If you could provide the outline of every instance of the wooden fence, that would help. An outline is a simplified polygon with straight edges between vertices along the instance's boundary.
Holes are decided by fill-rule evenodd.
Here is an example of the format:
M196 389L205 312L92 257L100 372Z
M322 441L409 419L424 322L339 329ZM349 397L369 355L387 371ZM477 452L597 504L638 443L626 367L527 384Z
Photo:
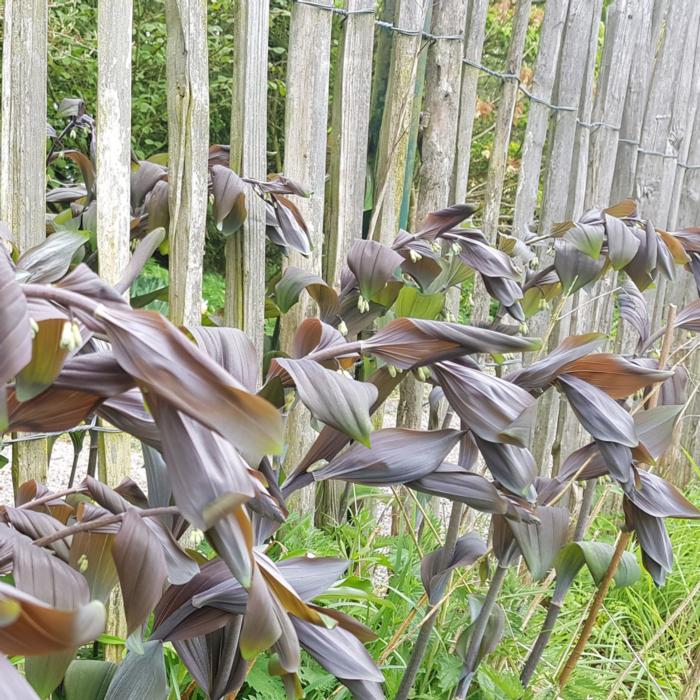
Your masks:
M353 238L365 235L384 242L428 212L468 197L472 134L481 75L500 79L500 94L480 219L485 233L492 242L501 229L520 237L549 231L555 222L579 216L584 210L632 196L657 227L672 229L700 223L700 4L695 0L613 0L602 17L603 0L514 0L508 53L498 71L482 65L488 0L384 0L380 8L376 0L292 0L286 83L284 174L306 185L312 196L298 202L315 248L308 258L292 253L289 262L337 282L343 259ZM166 0L170 208L170 311L175 323L195 323L199 318L207 193L208 111L206 0ZM22 250L44 237L45 179L47 0L5 0L0 161L0 215ZM115 280L127 262L129 243L130 64L132 0L98 0L97 225L101 275ZM235 9L231 166L244 177L265 176L269 0L238 0ZM262 349L265 275L265 208L251 195L245 228L227 243L225 322L244 328ZM504 213L502 198L516 106L523 99L529 108L513 212ZM581 332L611 316L611 281L598 286L585 313L564 314L551 341L571 332ZM558 421L568 420L549 391L534 455L542 465L548 463ZM520 79L526 33L533 7L545 10L532 82ZM693 291L687 279L649 291L657 326L667 302L684 303ZM17 452L20 472L28 476L45 457L39 440ZM368 155L371 105L383 104L378 142ZM284 319L283 347L306 310L300 304ZM488 308L486 294L476 288L473 316L483 320ZM368 168L373 168L373 207L366 217L365 190ZM332 114L329 109L331 60L337 60ZM693 419L687 421L683 440L694 445ZM534 317L530 332L535 335L549 319ZM338 51L331 52L334 22L340 37ZM588 300L583 293L566 308Z

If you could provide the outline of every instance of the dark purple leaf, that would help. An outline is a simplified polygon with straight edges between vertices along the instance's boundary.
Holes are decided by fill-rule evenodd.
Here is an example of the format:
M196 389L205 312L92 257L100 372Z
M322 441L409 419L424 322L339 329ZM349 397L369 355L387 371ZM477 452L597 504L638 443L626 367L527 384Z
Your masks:
M403 483L419 479L437 469L457 443L462 434L457 430L417 431L396 428L376 431L373 435L371 447L355 444L324 467L313 472L313 477L318 481L329 479L339 479L356 483L389 485Z
M247 216L246 205L246 186L242 179L233 171L229 168L221 165L213 165L210 169L212 185L214 221L225 237L230 236L240 229Z
M356 381L340 373L325 368L312 360L276 358L275 362L293 379L299 397L316 419L341 431L364 445L369 445L372 426L369 412L378 395L377 388L371 383Z
M433 365L433 372L450 405L466 427L477 437L492 442L504 442L523 446L528 438L535 400L528 392L514 384L499 378L457 363L444 361Z
M487 353L520 352L537 349L540 343L538 339L517 337L473 326L466 326L444 322L402 318L390 322L372 337L363 343L364 350L402 369L409 369L420 365L433 363L471 353Z
M644 470L638 471L641 484L639 489L635 489L628 494L629 498L636 507L651 516L661 518L667 517L689 519L700 519L700 511L689 501L671 484L659 476Z
M250 393L228 373L201 351L183 334L157 313L145 311L126 311L104 307L99 314L112 343L113 352L121 366L152 394L163 398L179 410L208 425L233 443L252 463L257 464L261 455L277 451L281 443L282 422L277 410L265 400Z
M572 294L599 278L603 271L606 261L605 257L594 259L576 249L573 245L562 239L555 239L555 245L554 266L561 283L563 291L568 294Z
M451 571L458 566L469 566L485 555L487 551L486 543L479 535L473 532L468 532L457 540L452 558L442 567L442 558L444 554L444 547L440 547L424 557L421 562L421 579L431 605L435 605L443 595L445 584Z
M613 269L620 270L633 260L640 246L640 241L624 222L615 217L605 214L605 227L607 235L608 257L612 263Z
M8 660L4 655L0 655L0 684L7 696L13 700L39 700L39 697L27 681Z
M113 542L112 553L119 577L124 603L128 633L130 634L145 622L161 596L167 573L167 569L162 547L153 533L134 509L128 509L123 517L121 527Z
M534 458L528 449L514 445L490 442L475 436L476 441L487 467L496 481L511 492L525 498L530 501L536 500L533 485L536 473Z
M304 288L318 305L321 319L325 321L333 321L339 310L339 303L337 293L320 277L312 273L293 266L287 266L280 280L275 287L275 298L277 305L282 313L286 313L292 306L297 303Z
M618 303L621 318L635 329L639 335L639 345L643 344L649 338L651 322L646 302L643 296L636 286L625 279L618 295Z
M478 208L471 204L463 203L461 204L455 204L445 208L429 213L420 225L416 233L417 237L431 240L455 227L464 220L470 217Z
M623 505L627 527L635 532L642 551L642 559L644 567L651 575L657 586L663 586L667 573L671 571L673 564L673 551L663 518L655 517L646 513L631 502L628 498L623 498Z
M376 241L370 240L355 239L352 244L347 257L347 264L357 280L360 292L365 300L376 300L375 298L393 276L395 271L403 262L402 256L390 248Z
M243 331L234 328L220 327L194 326L187 329L194 338L200 348L239 382L249 392L257 391L260 379L260 369L255 348L249 338Z
M32 334L25 296L15 279L15 272L4 246L0 245L0 298L2 302L0 306L0 385L3 385L13 377L26 365L30 362L32 355Z
M49 236L46 240L24 252L17 262L17 277L19 281L27 283L52 283L63 277L67 272L74 257L78 251L89 239L89 233L85 231L59 231Z

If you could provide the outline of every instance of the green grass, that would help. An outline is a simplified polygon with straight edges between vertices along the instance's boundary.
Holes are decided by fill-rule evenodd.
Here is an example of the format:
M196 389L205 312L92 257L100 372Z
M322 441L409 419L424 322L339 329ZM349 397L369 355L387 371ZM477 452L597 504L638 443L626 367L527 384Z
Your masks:
M667 521L676 561L664 588L657 589L645 571L634 587L610 590L587 648L561 697L565 700L605 699L619 676L633 660L634 666L613 698L617 699L675 699L680 693L700 627L700 606L687 599L700 578L700 524L693 521ZM314 528L310 519L292 516L278 537L285 545L272 544L271 555L279 559L310 551L319 556L338 556L354 561L339 592L322 597L323 604L337 607L361 620L375 631L379 638L367 648L377 660L400 627L415 610L415 615L398 645L382 664L388 699L395 694L426 607L421 602L420 555L411 535L387 536L375 533L378 517L369 509L362 509L352 522L324 532ZM541 605L523 630L523 620L535 596L543 592L540 584L529 583L513 568L507 577L500 601L507 614L506 634L498 649L483 662L471 700L506 700L510 698L556 698L555 677L576 640L595 588L589 573L581 573L567 597L560 619L528 693L524 694L516 678L544 619L545 607ZM457 682L461 662L453 652L453 642L469 621L467 594L484 590L479 569L462 570L464 582L454 579L457 585L447 605L443 607L412 696L416 700L438 700L448 697ZM349 699L350 694L328 679L305 654L301 681L310 700ZM280 685L278 695L270 694L265 661L259 659L240 698L284 698ZM600 515L588 531L598 539L613 542L621 519L618 515ZM687 605L673 625L646 651L640 663L635 656L675 610ZM425 554L437 545L430 528L424 528L418 544ZM693 502L700 502L700 488L688 493Z

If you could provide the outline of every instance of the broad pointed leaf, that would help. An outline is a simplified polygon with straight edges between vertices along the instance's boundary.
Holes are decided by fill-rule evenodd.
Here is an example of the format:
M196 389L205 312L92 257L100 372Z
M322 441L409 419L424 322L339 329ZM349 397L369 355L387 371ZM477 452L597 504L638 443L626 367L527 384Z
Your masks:
M158 641L146 641L143 646L143 653L133 650L129 650L124 660L119 666L109 686L105 700L163 700L168 697L168 690L166 672L162 643Z

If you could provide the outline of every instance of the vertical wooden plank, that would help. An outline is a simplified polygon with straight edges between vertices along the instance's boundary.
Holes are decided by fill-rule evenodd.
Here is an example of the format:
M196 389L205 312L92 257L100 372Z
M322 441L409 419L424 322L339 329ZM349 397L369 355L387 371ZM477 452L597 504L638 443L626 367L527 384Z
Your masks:
M267 172L266 151L267 121L267 82L269 15L269 0L237 0L235 15L234 70L231 123L231 168L242 176L264 180ZM243 329L254 344L260 359L263 351L265 295L265 206L261 199L251 192L245 201L248 215L242 229L226 240L226 293L224 315L225 323Z
M526 239L537 204L542 156L551 113L550 107L540 101L550 102L554 85L561 41L565 25L568 0L550 0L546 3L531 91L535 99L530 101L515 201L514 224L514 235Z
M483 223L482 227L484 234L490 242L495 243L497 234L503 186L505 178L513 117L518 94L519 83L516 79L504 80L501 87L493 141L490 152L484 206ZM514 14L510 42L504 72L517 76L520 74L531 5L531 0L518 0Z
M168 109L169 152L168 157L170 225L169 229L170 259L169 303L171 320L176 324L195 325L201 322L202 267L208 192L208 148L209 114L207 42L207 0L166 0Z
M505 179L513 116L518 94L519 81L515 79L507 79L502 82L493 140L490 153L485 195L482 228L485 236L492 243L496 243L503 186ZM521 67L531 4L531 0L518 0L514 13L509 47L504 72L519 77ZM478 275L475 279L473 295L474 302L471 317L472 323L487 321L491 299Z
M296 203L307 224L313 248L311 255L307 259L294 251L290 252L289 264L301 267L320 275L322 271L323 236L323 224L330 60L331 12L320 7L294 2L290 20L285 117L285 140L284 171L285 175L303 184L312 194L308 199L300 199ZM285 472L294 467L309 447L314 435L310 427L308 411L299 404L288 414L286 430L288 449L284 462ZM303 294L300 302L284 316L281 332L281 348L290 350L295 330L308 312L308 298ZM313 489L309 487L300 491L300 511L305 512L313 511ZM318 4L332 7L332 0L318 0Z
M361 237L362 231L368 143L374 26L376 0L346 0L348 14L344 20L338 53L339 59L331 131L330 198L330 222L325 261L324 277L331 285L338 286L341 271L353 238Z
M636 166L634 190L641 216L652 220L657 227L663 228L667 226L678 146L672 126L677 130L687 117L688 89L677 89L684 79L686 87L690 81L688 62L692 65L696 46L699 5L685 0L677 0L669 4L663 27L662 41L655 62L648 95ZM661 322L667 280L660 278L656 287L645 294L652 316L652 328Z
M568 217L569 178L572 170L579 104L586 72L580 69L587 63L589 52L589 36L596 8L590 0L570 0L556 81L554 103L574 109L556 111L553 117L553 127L544 182L544 191L538 233L544 234L550 232L553 224ZM552 392L548 392L540 399L532 450L543 475L549 475L551 467L551 450L557 425L559 398ZM544 335L551 320L548 314L540 313L530 321L530 334ZM559 332L551 332L550 347L557 344ZM540 260L546 259L547 252L540 254ZM559 331L566 332L561 325Z
M98 71L96 149L96 180L97 202L96 214L99 273L111 285L116 284L129 261L130 253L131 80L132 0L100 0L97 7ZM131 472L130 437L122 434L99 433L99 478L111 486L116 485Z
M378 148L375 179L375 194L374 209L369 229L369 236L384 243L390 243L398 232L400 211L405 177L406 157L415 88L415 78L421 44L421 33L429 2L428 0L397 0L394 24L400 31L393 33L390 69Z
M488 0L470 0L465 24L464 55L462 70L458 124L454 172L450 199L451 203L463 203L467 196L472 139L478 83L480 72L473 64L480 64L485 36Z
M99 274L111 284L116 284L129 261L130 253L131 97L131 56L133 9L132 0L99 0L97 11L98 73L96 151L96 181L97 203L96 215ZM101 481L113 487L131 474L131 437L125 434L99 432L98 437L98 475ZM116 588L108 600L106 633L124 639L128 636L120 589ZM114 662L120 662L123 651L122 645L105 645L105 659Z
M653 69L654 57L658 36L652 32L652 11L654 7L654 0L640 0L636 9L640 18L635 35L634 60L632 61L621 121L616 157L610 196L611 202L617 202L634 196L634 176L636 169L637 153L650 79Z
M588 178L586 186L585 208L596 206L605 207L612 203L610 199L619 136L620 132L613 127L622 126L623 112L632 63L637 41L637 36L643 26L645 8L634 0L619 0L608 6L605 29L605 39L601 66L596 87L596 95L592 118L593 124L603 123L591 130L588 160Z
M2 66L2 120L0 142L0 219L8 226L19 249L23 251L43 241L45 237L45 203L47 84L47 48L48 14L46 0L5 0ZM15 491L20 484L29 479L45 482L48 463L47 444L45 440L33 440L14 444L12 472Z

